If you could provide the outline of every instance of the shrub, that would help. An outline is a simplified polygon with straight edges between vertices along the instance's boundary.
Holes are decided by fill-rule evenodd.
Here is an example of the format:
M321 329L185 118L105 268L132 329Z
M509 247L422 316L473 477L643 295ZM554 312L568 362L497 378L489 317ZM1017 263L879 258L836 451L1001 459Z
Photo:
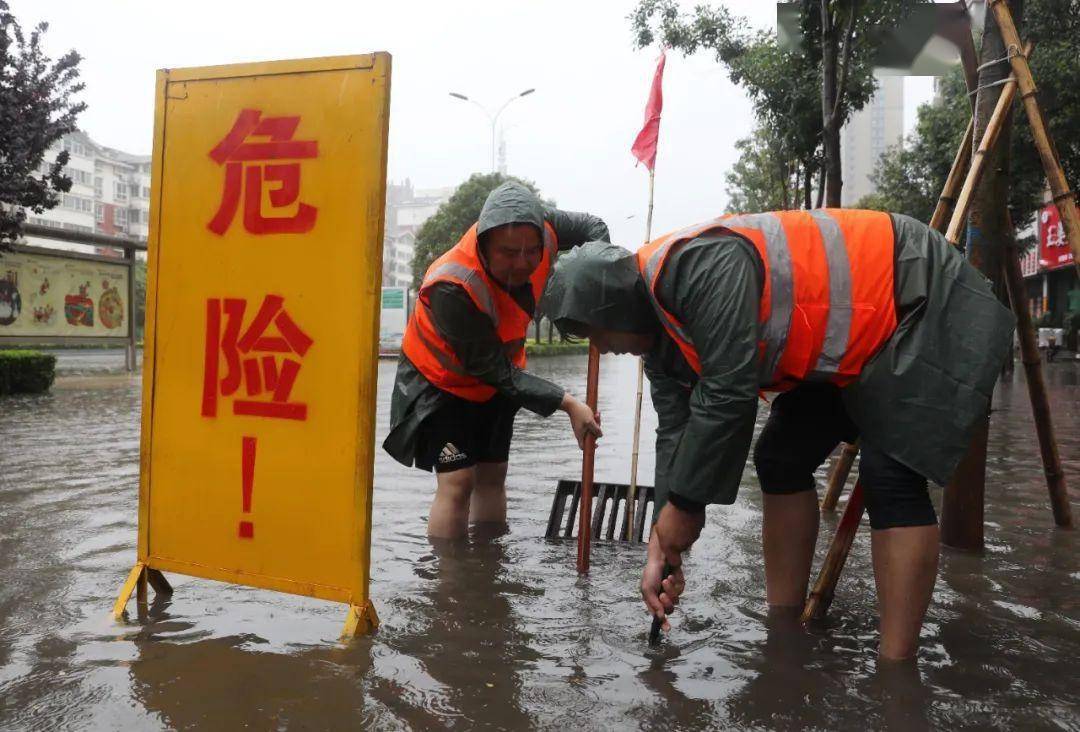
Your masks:
M19 393L39 393L47 391L54 381L56 357L51 354L25 350L0 351L0 395Z

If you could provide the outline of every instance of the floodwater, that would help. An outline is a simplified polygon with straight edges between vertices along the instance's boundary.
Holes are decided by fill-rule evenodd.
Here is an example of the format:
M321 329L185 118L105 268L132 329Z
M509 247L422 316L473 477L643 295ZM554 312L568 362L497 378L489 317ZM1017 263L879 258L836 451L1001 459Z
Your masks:
M932 607L923 634L918 669L879 667L868 531L859 534L827 622L805 633L766 622L760 542L760 495L751 469L735 506L710 508L708 526L687 564L690 585L668 640L654 651L646 647L648 623L637 592L642 545L597 546L589 579L576 577L573 543L548 543L542 538L555 481L579 474L579 456L562 413L547 420L519 415L509 478L510 535L435 552L425 537L425 519L435 480L429 475L399 466L380 451L376 463L372 594L383 623L377 634L345 646L336 642L346 612L338 605L173 575L174 595L117 625L108 613L136 552L139 378L97 375L78 353L60 358L67 377L48 395L0 400L0 729L155 729L159 728L588 729L1080 729L1080 533L1053 529L1021 372L999 388L988 469L986 551L978 556L945 551ZM628 481L635 362L623 357L603 360L600 402L607 432L597 456L598 480ZM1075 496L1080 488L1080 363L1054 363L1047 370L1060 445ZM535 370L583 394L584 358L536 359ZM377 439L385 436L394 363L381 363ZM652 476L654 418L647 399L640 475ZM819 561L836 519L826 518L819 543Z

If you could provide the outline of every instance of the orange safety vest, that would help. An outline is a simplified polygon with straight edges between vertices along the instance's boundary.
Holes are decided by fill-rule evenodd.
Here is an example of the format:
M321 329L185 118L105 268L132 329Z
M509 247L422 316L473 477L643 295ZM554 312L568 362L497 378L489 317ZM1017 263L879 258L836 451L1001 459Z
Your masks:
M528 327L535 314L524 311L505 289L490 278L481 262L475 223L457 244L433 262L426 273L418 294L416 307L407 325L402 344L403 351L413 365L437 388L473 402L486 402L495 395L496 389L467 373L452 348L444 339L434 325L426 292L436 282L448 282L461 286L469 295L476 307L491 319L508 357L517 368L526 367L525 341ZM547 281L559 245L553 226L544 222L544 244L541 262L530 278L534 300L538 302Z
M843 386L856 378L865 364L891 336L897 326L894 295L894 234L891 216L882 212L844 209L821 209L725 216L661 236L638 251L637 261L659 319L697 374L701 373L701 361L682 323L664 309L658 298L657 284L666 259L680 245L706 232L732 232L753 243L764 265L764 286L759 309L759 383L764 390L783 391L802 381L828 381Z

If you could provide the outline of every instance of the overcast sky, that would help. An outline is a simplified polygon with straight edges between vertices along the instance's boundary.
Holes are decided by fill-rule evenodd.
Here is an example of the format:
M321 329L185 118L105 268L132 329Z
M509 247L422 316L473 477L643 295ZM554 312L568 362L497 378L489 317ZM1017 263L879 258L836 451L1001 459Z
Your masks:
M635 168L629 147L639 128L658 50L635 50L627 19L635 0L552 0L364 1L197 0L175 3L129 0L7 0L25 28L43 19L51 23L46 46L54 56L74 47L82 56L88 108L79 124L94 140L132 153L148 153L151 148L154 69L263 60L389 51L393 57L389 176L394 182L409 177L418 188L455 185L472 173L490 169L490 125L479 109L447 95L456 90L494 109L527 87L537 92L514 102L504 113L509 173L532 180L563 208L592 211L609 222L616 242L635 248L644 235L647 177L644 167ZM657 170L654 234L715 216L725 208L724 175L736 158L733 144L754 126L749 101L707 52L687 59L673 52L668 57ZM775 27L775 5L765 0L723 0L723 4L761 28ZM906 125L909 129L916 105L930 96L929 79L906 80Z

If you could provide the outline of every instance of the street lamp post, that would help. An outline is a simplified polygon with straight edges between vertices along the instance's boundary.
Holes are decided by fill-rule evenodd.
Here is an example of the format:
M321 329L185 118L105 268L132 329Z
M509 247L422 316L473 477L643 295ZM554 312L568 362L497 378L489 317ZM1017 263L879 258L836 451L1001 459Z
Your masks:
M497 120L504 110L515 100L529 95L535 92L535 88L529 88L511 97L499 107L499 109L493 114L485 106L461 93L455 92L449 92L450 96L473 104L479 108L489 119L491 127L491 169L493 173L496 169L496 138Z

